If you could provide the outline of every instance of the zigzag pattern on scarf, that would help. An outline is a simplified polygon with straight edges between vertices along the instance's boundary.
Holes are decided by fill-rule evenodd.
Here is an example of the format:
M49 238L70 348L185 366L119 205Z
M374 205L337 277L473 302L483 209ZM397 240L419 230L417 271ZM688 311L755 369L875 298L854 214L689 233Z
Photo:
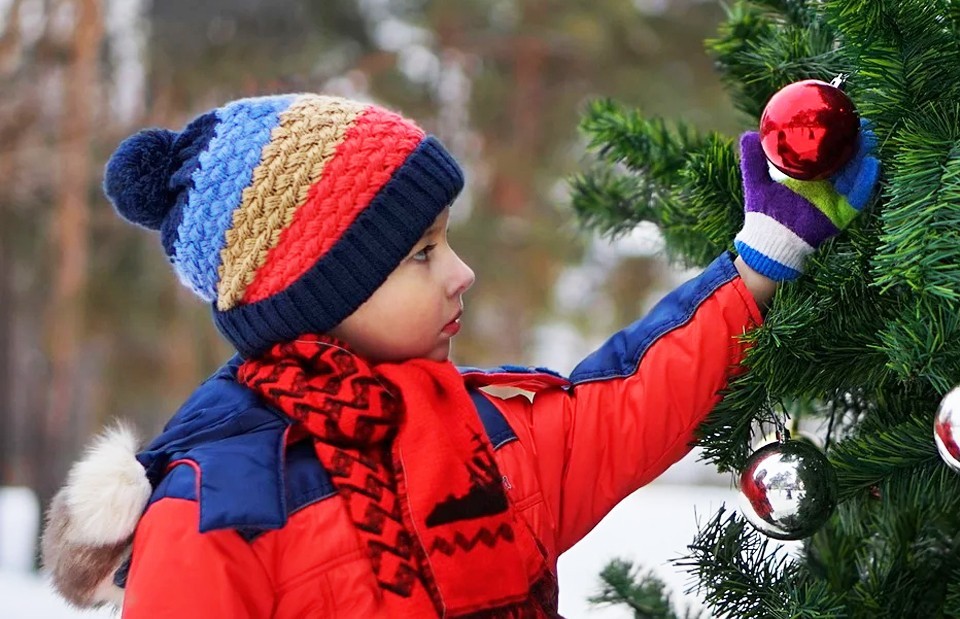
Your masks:
M270 369L246 378L247 384L306 426L313 435L323 437L325 442L336 447L354 447L369 448L375 443L382 442L394 433L402 410L402 403L385 392L386 396L371 402L371 388L376 387L383 394L382 385L372 376L359 374L352 354L334 349L331 355L318 354L308 362L319 367L325 380L304 381L301 364L288 359L265 367ZM337 470L346 463L337 461Z
M459 531L455 533L452 541L438 536L434 539L429 551L431 555L438 551L450 557L459 550L469 552L478 544L483 544L493 549L499 538L509 542L514 542L514 532L510 524L502 523L494 532L483 526L471 539Z

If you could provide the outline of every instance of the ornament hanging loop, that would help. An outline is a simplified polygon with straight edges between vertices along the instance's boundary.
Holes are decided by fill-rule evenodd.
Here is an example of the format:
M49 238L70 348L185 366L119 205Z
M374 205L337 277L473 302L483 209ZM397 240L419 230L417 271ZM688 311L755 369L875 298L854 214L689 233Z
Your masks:
M775 424L775 435L778 443L782 443L790 439L790 432L787 425L790 420L789 414L781 401L778 407L773 400L768 395L767 408Z
M840 73L830 81L830 85L834 87L842 89L845 83L850 76L850 74L844 73Z

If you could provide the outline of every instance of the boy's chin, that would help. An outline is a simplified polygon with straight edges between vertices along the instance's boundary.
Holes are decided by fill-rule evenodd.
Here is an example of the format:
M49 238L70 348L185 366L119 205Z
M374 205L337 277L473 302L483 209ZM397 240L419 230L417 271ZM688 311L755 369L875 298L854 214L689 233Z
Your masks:
M437 347L426 356L427 359L439 362L444 362L448 360L450 355L450 343L447 341Z

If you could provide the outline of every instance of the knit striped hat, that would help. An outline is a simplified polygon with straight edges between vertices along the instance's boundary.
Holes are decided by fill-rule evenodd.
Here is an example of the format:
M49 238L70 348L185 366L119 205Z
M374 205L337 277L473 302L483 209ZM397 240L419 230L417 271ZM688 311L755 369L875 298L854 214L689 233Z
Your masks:
M462 171L440 142L409 120L381 107L330 96L297 94L240 99L196 118L179 133L163 129L145 129L122 142L106 166L104 191L124 219L160 232L162 244L181 281L212 306L217 327L245 358L258 355L274 344L295 339L299 334L328 332L366 301L405 257L442 210L452 202L463 187Z

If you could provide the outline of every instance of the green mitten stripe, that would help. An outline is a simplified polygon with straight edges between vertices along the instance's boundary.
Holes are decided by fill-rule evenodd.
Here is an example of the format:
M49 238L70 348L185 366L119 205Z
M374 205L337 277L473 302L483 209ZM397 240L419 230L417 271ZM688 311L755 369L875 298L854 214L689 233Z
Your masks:
M829 181L824 180L816 181L801 181L788 178L780 182L790 189L807 200L827 216L836 227L841 230L845 229L855 217L859 214L844 197L836 193Z

